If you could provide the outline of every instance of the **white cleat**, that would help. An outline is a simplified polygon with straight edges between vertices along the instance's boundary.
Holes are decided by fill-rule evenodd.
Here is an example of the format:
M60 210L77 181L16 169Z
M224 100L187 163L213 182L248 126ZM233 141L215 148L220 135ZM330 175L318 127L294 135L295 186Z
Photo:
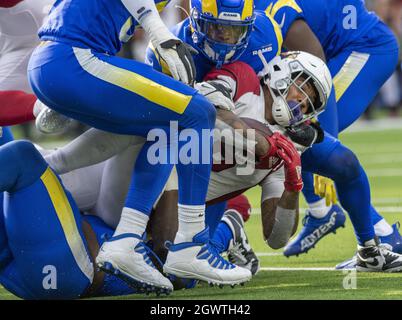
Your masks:
M102 246L96 259L97 266L103 271L107 273L112 274L124 281L139 291L139 293L149 293L154 292L158 294L163 293L168 294L173 291L173 284L157 270L150 258L149 253L154 253L145 244L140 236L133 234L123 234L107 240Z
M164 272L182 278L186 278L195 279L218 285L232 285L241 284L250 280L252 276L251 272L245 268L239 267L227 261L221 257L217 249L209 241L209 231L207 227L201 232L193 237L193 242L188 242L169 245L169 252L164 267Z
M58 134L62 133L68 129L72 124L74 120L63 115L53 110L46 106L38 100L36 101L34 109L34 113L37 113L35 123L36 128L42 133L47 134Z

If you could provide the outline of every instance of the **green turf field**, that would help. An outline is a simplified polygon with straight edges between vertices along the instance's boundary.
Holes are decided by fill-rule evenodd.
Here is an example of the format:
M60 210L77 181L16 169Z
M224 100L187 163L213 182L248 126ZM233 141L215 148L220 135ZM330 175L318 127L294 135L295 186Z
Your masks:
M290 299L402 299L402 274L379 274L373 273L357 274L356 283L356 289L344 289L343 285L354 274L325 270L333 267L338 263L353 255L356 245L350 221L348 219L346 228L339 230L336 235L332 234L320 241L315 249L299 257L285 258L280 250L276 251L269 249L263 241L258 212L260 191L256 188L247 192L255 211L246 226L253 249L260 255L262 271L243 287L229 288L210 288L205 285L201 285L195 289L175 292L167 298L172 299ZM402 219L402 129L393 129L373 132L353 132L344 134L340 137L344 143L357 153L370 178L372 189L372 199L374 204L391 224ZM15 299L11 294L1 288L0 293L0 299ZM143 299L147 297L138 295L126 297L123 299ZM305 270L310 268L318 268L318 270ZM305 207L304 202L300 206Z

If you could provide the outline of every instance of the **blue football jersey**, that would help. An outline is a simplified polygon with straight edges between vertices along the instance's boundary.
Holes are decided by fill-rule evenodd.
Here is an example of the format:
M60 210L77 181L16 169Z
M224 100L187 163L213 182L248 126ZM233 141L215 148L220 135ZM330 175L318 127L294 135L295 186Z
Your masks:
M92 49L98 52L114 55L121 49L122 44L128 41L133 35L138 24L120 0L57 0L50 12L47 20L39 31L39 37L43 40L57 41L67 43L79 47ZM171 0L154 0L160 12L167 4Z
M255 11L256 17L255 25L251 33L249 44L244 52L238 60L242 61L248 64L254 69L256 73L260 72L263 68L263 64L258 56L258 52L260 49L267 61L272 60L275 56L280 54L283 41L281 31L279 26L272 17L268 16L262 11ZM186 19L172 28L171 30L173 34L183 41L196 48L192 38L189 19ZM197 75L197 81L202 81L203 77L209 72L214 65L209 59L200 52L193 56L196 67ZM147 50L146 59L146 63L153 65L155 69L165 73L169 73L164 64L159 62L155 55L155 53L150 46Z
M319 40L325 52L327 59L334 57L345 48L354 44L364 41L363 37L379 22L379 18L372 12L368 12L362 0L255 0L256 8L264 11L275 19L282 29L283 36L284 40L288 31L293 22L298 19L304 19Z

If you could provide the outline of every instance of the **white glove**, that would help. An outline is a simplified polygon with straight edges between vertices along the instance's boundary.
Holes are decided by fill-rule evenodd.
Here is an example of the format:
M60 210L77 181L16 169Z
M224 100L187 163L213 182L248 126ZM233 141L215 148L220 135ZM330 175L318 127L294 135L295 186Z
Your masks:
M198 53L196 50L189 45L176 38L172 34L172 38L162 41L151 41L155 49L158 59L163 60L167 65L174 79L175 79L192 86L194 84L196 73L195 65L193 60L192 55Z
M161 19L155 4L155 1L151 0L121 0L123 4L135 19L143 28L149 37L159 59L164 61L167 65L172 75L176 79L192 86L196 75L194 61L193 63L192 55L198 52L189 45L181 41L171 33Z
M236 108L231 98L231 90L222 84L218 82L214 81L204 81L206 82L196 83L194 86L195 89L199 91L199 93L206 97L215 107L226 110L232 111Z

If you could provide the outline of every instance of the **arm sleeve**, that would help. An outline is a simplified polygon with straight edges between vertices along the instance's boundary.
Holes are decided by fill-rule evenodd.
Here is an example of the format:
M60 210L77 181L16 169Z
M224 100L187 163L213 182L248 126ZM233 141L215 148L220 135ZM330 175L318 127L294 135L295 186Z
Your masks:
M166 26L162 20L160 16L154 0L120 0L129 12L134 18L142 27L149 36L152 41L156 39L164 39L173 38L173 36Z

